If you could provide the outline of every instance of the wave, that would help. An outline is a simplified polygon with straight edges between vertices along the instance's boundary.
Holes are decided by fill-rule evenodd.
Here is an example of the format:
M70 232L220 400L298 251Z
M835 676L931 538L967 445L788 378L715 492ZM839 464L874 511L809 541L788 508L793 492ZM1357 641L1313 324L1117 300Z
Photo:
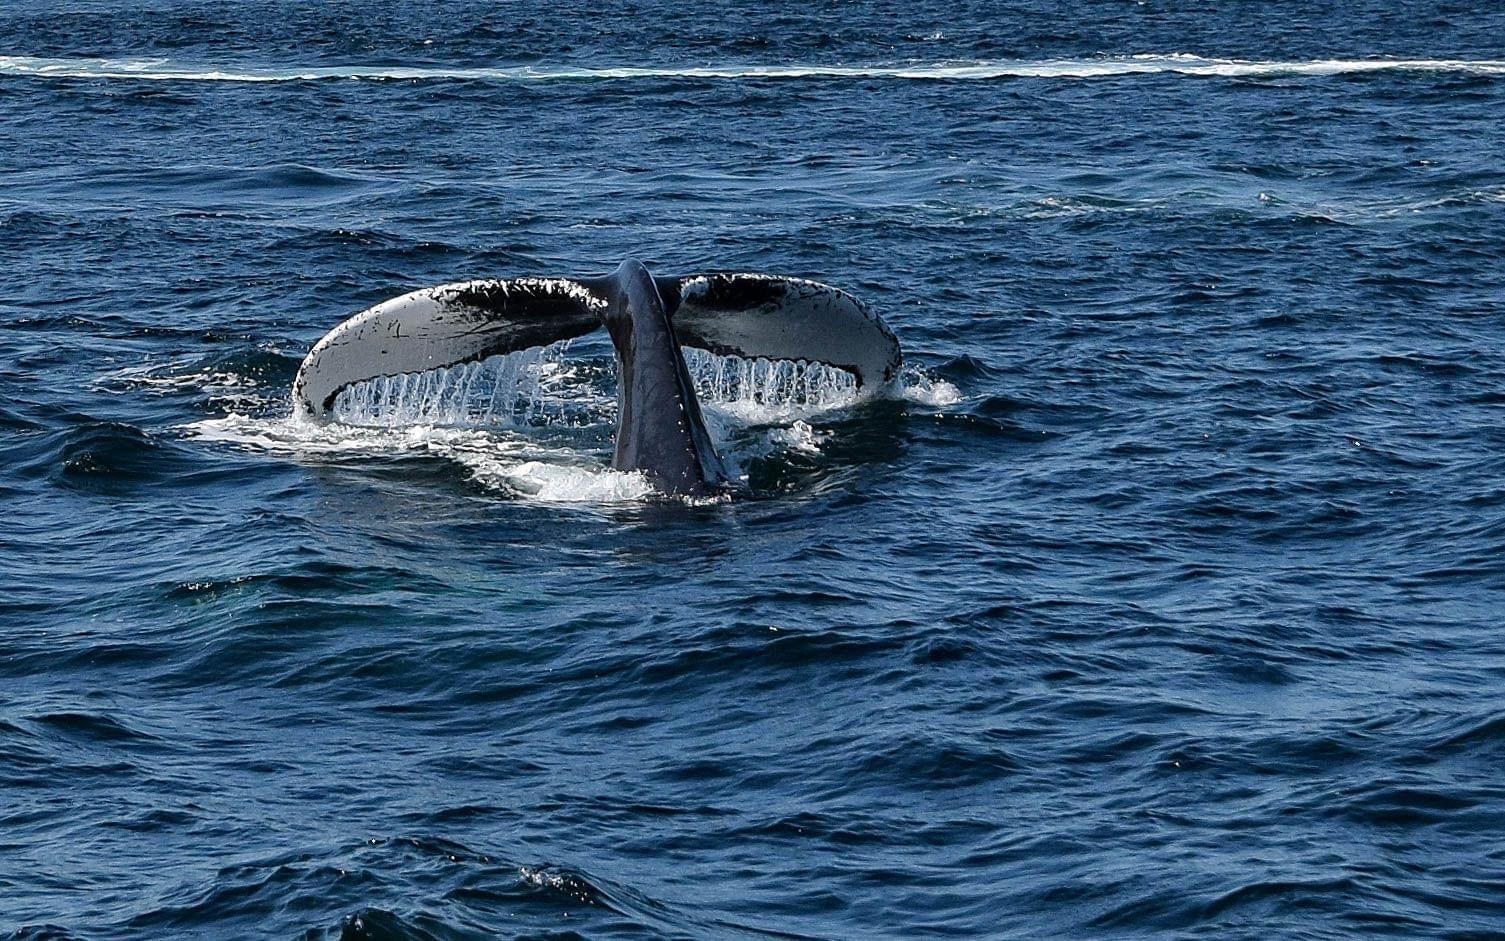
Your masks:
M1016 78L1083 79L1162 74L1232 78L1341 75L1376 72L1415 72L1505 75L1505 60L1431 59L1325 59L1288 61L1220 59L1186 54L1140 55L1087 58L919 63L886 65L746 64L719 66L536 66L476 67L335 65L307 66L204 65L161 58L56 58L0 55L0 77L123 79L166 82L300 82L334 80L461 81L525 82L657 79L728 80L799 80L880 79L930 81L986 81Z

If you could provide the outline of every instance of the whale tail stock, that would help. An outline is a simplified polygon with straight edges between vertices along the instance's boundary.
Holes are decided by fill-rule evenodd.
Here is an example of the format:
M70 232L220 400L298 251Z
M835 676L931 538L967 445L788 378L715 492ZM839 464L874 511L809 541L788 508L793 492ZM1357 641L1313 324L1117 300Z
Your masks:
M894 379L903 360L897 339L874 313L848 293L816 282L757 274L703 274L654 278L640 262L628 259L611 276L578 278L524 278L462 282L417 290L369 308L339 324L314 346L300 366L293 388L296 409L314 418L328 418L340 391L363 381L448 367L570 339L605 326L617 352L620 402L614 468L643 471L671 493L699 493L725 482L720 460L707 437L680 348L681 344L723 355L816 362L851 372L859 386L877 387Z

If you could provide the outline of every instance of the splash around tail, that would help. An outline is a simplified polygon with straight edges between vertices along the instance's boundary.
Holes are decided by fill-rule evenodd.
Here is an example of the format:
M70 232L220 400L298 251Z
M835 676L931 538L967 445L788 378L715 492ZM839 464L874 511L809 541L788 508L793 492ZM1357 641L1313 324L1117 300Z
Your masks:
M629 259L608 276L577 278L528 278L463 282L422 289L379 304L344 321L319 341L304 360L292 387L297 411L318 420L330 420L339 393L358 383L449 368L562 341L605 328L613 343L618 370L618 420L614 445L613 469L641 473L666 493L691 496L713 494L730 486L728 472L707 431L682 346L721 356L820 364L850 373L857 388L876 389L895 381L904 362L898 340L877 315L850 294L817 282L759 274L701 274L654 278L640 261Z

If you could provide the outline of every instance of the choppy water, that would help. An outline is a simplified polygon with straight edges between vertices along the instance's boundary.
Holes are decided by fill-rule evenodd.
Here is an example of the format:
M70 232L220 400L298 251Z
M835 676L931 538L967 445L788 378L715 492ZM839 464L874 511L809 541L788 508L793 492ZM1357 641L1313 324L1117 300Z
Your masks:
M401 3L13 0L0 10L0 938L365 938L1496 937L1505 931L1505 565L1505 14L1492 4L1363 1L1341 5L1149 3L748 5ZM532 359L474 414L371 413L372 399L347 403L364 427L312 429L288 420L287 390L302 353L344 315L414 287L472 277L603 272L631 253L664 273L716 268L810 276L860 293L899 333L912 367L901 391L878 402L768 400L773 381L700 364L719 436L749 478L746 492L709 506L656 501L640 479L608 472L613 383L609 348L588 341Z

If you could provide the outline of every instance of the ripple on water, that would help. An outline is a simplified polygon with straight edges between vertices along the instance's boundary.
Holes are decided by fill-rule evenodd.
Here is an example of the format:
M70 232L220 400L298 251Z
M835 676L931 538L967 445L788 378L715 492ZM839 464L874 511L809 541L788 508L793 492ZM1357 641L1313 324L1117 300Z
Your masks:
M437 18L419 4L15 2L0 5L0 138L8 140L0 224L0 937L809 938L1211 936L1239 938L1494 937L1502 931L1500 621L1505 233L1499 11L1381 0L1270 11L1257 5L995 5L715 5L694 15L611 0L589 17L456 0ZM846 286L880 311L906 345L903 381L871 400L805 367L695 359L710 424L747 488L712 507L665 502L609 467L616 408L611 348L597 336L534 359L505 383L469 372L360 390L341 425L291 419L289 389L302 354L342 317L408 289L467 278L600 272L628 254L663 272L770 270Z

